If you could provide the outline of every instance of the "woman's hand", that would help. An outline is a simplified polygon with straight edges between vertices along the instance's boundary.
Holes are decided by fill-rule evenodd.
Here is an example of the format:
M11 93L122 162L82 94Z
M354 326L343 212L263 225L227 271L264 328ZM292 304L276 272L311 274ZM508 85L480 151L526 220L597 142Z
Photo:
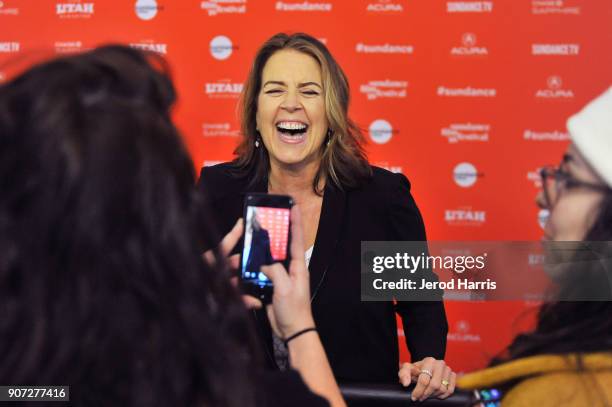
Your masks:
M314 320L312 315L310 301L309 274L305 263L303 237L300 214L299 209L295 205L291 210L291 261L288 273L280 263L264 266L260 270L273 282L274 288L272 304L267 307L268 318L276 335L283 339L305 328L314 327ZM261 303L251 296L247 301L252 305L261 307Z
M456 374L446 364L444 360L437 360L431 357L428 357L418 362L412 363L404 363L401 367L398 373L400 383L405 387L409 386L413 382L417 383L416 387L413 389L411 397L413 401L417 400L422 401L430 397L436 397L440 399L445 399L454 393L456 384Z

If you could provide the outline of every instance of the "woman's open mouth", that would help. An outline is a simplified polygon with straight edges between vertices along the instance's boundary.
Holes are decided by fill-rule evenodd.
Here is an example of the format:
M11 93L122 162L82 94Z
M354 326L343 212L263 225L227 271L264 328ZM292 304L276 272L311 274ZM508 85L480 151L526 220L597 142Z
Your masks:
M308 125L306 123L297 121L281 121L276 123L276 128L280 139L284 142L291 144L297 144L303 142L306 138L306 133L308 129Z

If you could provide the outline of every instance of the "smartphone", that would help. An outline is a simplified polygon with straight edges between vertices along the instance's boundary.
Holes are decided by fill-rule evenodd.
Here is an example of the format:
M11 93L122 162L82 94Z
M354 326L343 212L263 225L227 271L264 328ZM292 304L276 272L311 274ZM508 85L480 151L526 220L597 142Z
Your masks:
M281 262L287 270L290 262L290 212L293 205L293 200L290 196L254 193L245 196L243 219L244 219L243 248L240 259L240 271L242 291L259 299L264 303L270 303L273 291L273 283L260 270L261 266Z

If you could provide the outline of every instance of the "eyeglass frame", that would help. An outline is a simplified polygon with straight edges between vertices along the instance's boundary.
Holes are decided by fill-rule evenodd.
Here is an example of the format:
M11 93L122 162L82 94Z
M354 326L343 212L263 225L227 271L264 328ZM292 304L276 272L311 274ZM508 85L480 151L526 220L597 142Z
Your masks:
M562 180L564 183L563 189L584 188L608 194L612 194L612 188L606 185L592 183L578 180L570 175L567 171L563 170L560 166L548 165L541 168L539 172L541 178L546 208L550 209L557 203L562 191L558 186ZM554 202L552 202L549 192L546 186L548 182L546 181L552 177L556 189Z

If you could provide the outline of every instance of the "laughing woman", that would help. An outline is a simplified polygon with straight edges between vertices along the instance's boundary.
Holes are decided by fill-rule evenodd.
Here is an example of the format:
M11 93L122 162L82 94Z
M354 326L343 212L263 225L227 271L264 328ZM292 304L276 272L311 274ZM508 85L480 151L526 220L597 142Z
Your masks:
M422 217L410 193L410 184L406 177L369 165L362 148L363 137L348 116L349 90L346 76L325 46L314 38L305 34L277 34L268 40L258 51L243 92L241 106L243 138L234 161L202 169L199 184L218 219L219 233L226 233L241 215L245 192L262 192L291 195L301 211L307 259L310 273L313 312L317 328L337 379L342 382L395 382L398 377L398 343L395 314L399 314L402 318L416 378L420 383L415 396L447 397L453 392L455 375L443 361L446 343L447 325L443 302L418 303L360 302L360 241L393 240L422 241L426 239ZM264 313L256 315L260 333L268 352L270 364L282 367L286 362L286 355L279 338L273 338Z

